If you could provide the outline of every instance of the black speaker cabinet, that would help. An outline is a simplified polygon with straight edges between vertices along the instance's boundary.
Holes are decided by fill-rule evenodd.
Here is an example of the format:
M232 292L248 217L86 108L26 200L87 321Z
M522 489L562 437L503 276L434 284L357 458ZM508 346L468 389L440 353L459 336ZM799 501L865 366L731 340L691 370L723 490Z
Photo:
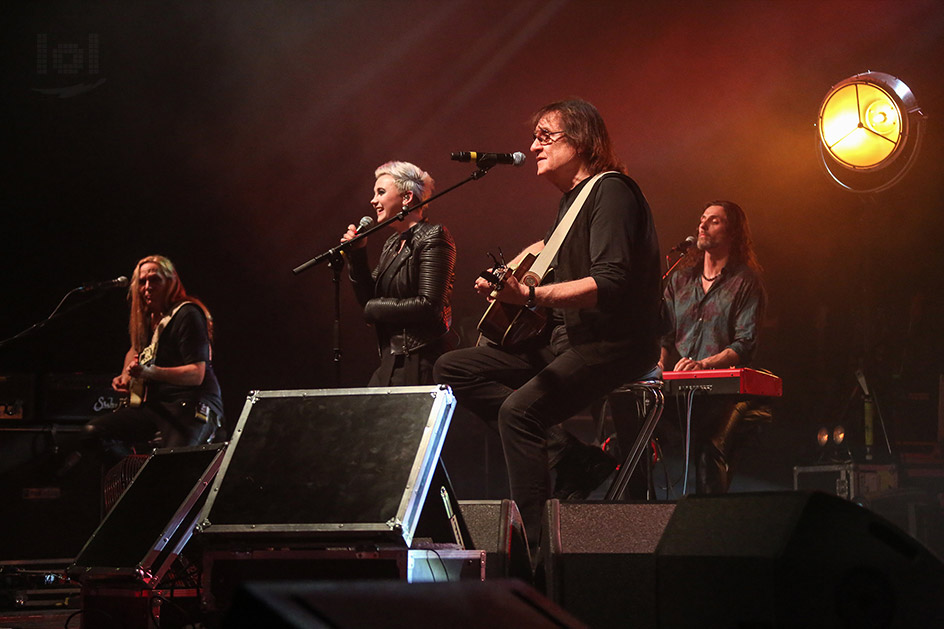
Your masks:
M530 582L531 578L531 562L528 544L520 514L514 501L507 499L502 500L492 500L460 501L460 508L471 537L470 545L468 547L486 551L486 579L507 578L515 578Z
M250 547L271 546L275 540L282 546L299 548L324 546L344 542L385 542L410 547L456 402L449 387L431 386L254 392L247 399L204 510L199 528L205 541L244 544Z
M206 490L220 466L225 443L200 446L155 450L66 571L69 576L86 584L92 581L126 582L155 587L191 537L197 517L205 499Z
M422 627L449 627L453 629L507 628L511 629L578 628L585 625L525 584L512 580L409 584L395 581L257 583L244 585L223 623L224 629L286 629L305 628L358 629L366 627L409 628Z
M78 432L49 426L0 432L0 562L40 561L66 565L77 555L101 521L101 468L87 456L66 475L59 472L65 460L78 446Z
M675 503L608 504L598 503L564 503L551 499L546 505L544 526L545 540L541 549L546 592L550 598L577 617L595 627L625 626L653 628L656 624L656 566L655 551L664 530L675 508Z
M852 502L820 492L772 492L686 498L678 502L657 549L659 627L944 627L944 566L925 547L889 522Z

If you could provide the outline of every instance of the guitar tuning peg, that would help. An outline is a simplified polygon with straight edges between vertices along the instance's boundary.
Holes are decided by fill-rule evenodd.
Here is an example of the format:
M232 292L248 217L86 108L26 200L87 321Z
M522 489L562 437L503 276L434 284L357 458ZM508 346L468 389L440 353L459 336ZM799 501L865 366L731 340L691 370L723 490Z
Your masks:
M487 252L487 254L491 259L493 263L493 268L497 268L498 267L503 266L496 257L496 256L491 253L492 252Z
M507 265L505 261L501 247L498 247L499 256L501 261L501 266L505 267Z

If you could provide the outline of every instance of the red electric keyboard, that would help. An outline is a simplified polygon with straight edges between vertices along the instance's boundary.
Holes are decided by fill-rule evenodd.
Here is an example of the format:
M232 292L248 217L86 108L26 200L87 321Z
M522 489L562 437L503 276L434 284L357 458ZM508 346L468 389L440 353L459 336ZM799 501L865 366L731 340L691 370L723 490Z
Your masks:
M663 374L664 385L663 390L665 395L679 395L693 391L697 391L716 395L722 394L748 396L771 397L782 397L782 379L772 373L746 368L720 369L673 372L669 371Z

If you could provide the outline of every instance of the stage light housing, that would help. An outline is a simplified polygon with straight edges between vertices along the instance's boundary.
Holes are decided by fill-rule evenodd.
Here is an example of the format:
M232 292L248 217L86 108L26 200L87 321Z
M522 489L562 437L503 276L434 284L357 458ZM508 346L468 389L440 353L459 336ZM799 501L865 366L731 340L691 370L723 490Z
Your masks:
M843 425L836 425L833 430L832 437L833 441L837 446L842 444L845 438L845 431Z
M821 426L818 430L816 437L817 445L823 448L827 447L830 443L834 446L838 446L842 445L845 439L845 430L843 425L837 424L831 429L825 426Z
M875 192L886 189L899 181L911 166L918 152L923 131L925 118L908 86L898 78L882 72L865 72L848 78L836 84L829 90L820 107L818 122L819 149L823 166L832 179L843 188L858 192Z

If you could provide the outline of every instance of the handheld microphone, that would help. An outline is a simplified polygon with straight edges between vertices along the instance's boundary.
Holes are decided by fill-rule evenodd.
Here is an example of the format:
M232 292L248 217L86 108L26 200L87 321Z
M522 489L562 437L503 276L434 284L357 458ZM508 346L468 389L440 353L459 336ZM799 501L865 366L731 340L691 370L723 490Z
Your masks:
M670 249L669 253L680 252L687 252L688 249L695 245L697 240L695 236L690 235L684 240Z
M117 287L123 288L129 286L129 279L125 276L120 276L114 279L106 281L98 282L78 287L77 292L85 292L102 289Z
M506 164L517 166L522 165L526 160L526 156L523 152L507 153L483 153L482 152L455 152L450 154L453 161L466 162L474 162L478 165L483 165Z
M360 220L355 230L355 234L359 234L364 231L368 229L373 225L375 221L373 217L369 216L363 216Z

